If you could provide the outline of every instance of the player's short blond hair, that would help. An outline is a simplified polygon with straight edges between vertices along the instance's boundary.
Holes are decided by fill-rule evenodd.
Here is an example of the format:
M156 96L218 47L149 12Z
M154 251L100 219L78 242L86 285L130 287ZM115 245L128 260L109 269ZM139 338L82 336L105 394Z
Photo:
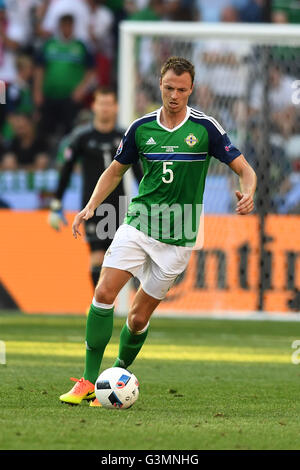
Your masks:
M192 85L194 84L195 70L194 65L188 60L182 57L172 56L164 63L161 69L161 73L160 78L161 78L161 80L168 70L173 70L176 75L181 75L185 72L187 72L191 75Z

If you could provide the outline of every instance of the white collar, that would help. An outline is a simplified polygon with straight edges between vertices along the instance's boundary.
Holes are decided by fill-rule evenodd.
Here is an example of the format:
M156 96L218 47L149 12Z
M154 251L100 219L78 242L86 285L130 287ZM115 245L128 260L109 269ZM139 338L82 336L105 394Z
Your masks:
M173 132L180 128L180 127L184 125L184 124L188 119L190 115L191 108L188 106L187 105L186 115L184 119L174 128L170 129L171 128L168 128L162 124L161 124L160 120L161 112L163 108L162 106L158 111L157 116L157 122L160 127L169 132Z

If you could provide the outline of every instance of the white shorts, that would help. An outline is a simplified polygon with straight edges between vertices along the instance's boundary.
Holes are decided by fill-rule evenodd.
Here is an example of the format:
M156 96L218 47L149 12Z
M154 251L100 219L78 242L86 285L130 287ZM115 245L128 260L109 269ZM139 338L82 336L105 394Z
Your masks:
M118 229L110 246L106 252L102 266L115 268L127 271L138 278L144 291L149 295L159 300L163 300L168 291L178 277L185 269L191 256L192 248L166 244L148 236L139 230L128 224L123 224Z

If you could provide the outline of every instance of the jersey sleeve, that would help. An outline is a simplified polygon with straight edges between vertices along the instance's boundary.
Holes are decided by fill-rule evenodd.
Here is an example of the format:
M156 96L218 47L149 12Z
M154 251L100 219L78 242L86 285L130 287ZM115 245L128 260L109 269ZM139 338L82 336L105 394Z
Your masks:
M132 125L126 132L123 137L118 148L114 159L118 161L119 163L128 165L129 164L133 164L137 163L139 159L139 155L136 143L135 136L136 130L136 126Z
M214 157L224 163L228 164L236 158L242 154L231 142L228 136L224 130L216 120L211 119L211 121L207 121L206 127L208 132L209 140L209 155Z

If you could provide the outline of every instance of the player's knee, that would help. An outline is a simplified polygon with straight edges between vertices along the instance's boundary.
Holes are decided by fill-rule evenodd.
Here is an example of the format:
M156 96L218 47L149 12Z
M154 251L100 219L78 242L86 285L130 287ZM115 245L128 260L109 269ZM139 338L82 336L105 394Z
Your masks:
M131 312L128 317L128 323L130 330L134 333L136 333L142 331L146 326L149 320L142 315L137 312Z
M114 303L115 299L115 293L110 289L106 286L100 283L99 282L95 289L94 297L97 302L110 305Z

